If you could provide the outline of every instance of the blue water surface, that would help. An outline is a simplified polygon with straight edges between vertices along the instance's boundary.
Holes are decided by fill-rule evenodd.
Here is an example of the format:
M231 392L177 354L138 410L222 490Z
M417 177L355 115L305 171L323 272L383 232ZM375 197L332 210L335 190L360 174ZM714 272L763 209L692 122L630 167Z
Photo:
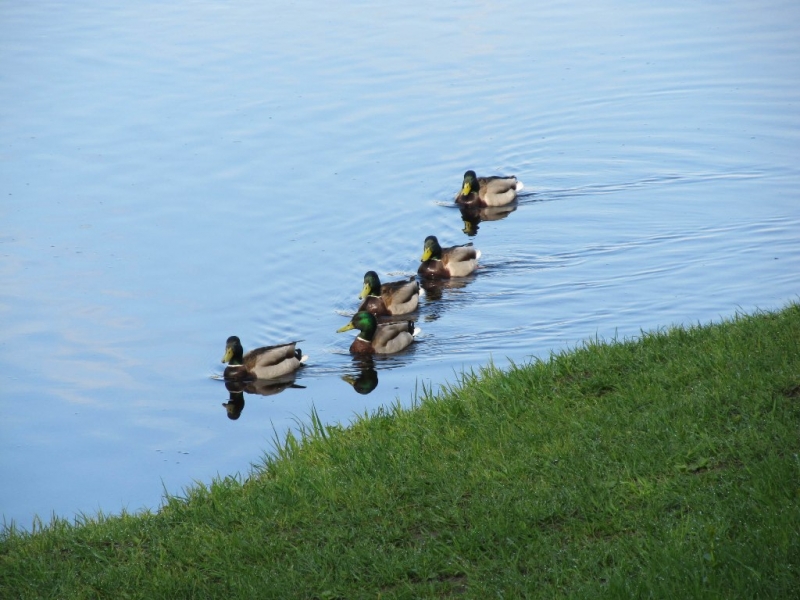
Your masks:
M164 493L180 494L191 483L249 471L287 430L307 421L313 406L326 423L349 423L354 416L397 402L408 406L423 385L435 389L456 381L463 370L542 358L591 338L618 339L665 326L714 322L740 311L781 308L800 292L800 6L793 2L645 5L621 1L532 3L520 0L396 4L348 0L329 6L307 0L278 6L256 2L145 2L116 6L94 0L0 4L0 472L0 513L27 529L35 518L158 508ZM378 385L368 395L341 378L365 374L347 351L352 335L335 333L356 306L363 275L370 268L387 280L415 273L424 238L433 233L446 245L471 241L483 252L479 273L425 297L415 318L423 331L412 350L374 364ZM271 395L247 394L238 420L227 418L228 391L219 379L225 339L235 333L247 348L298 339L309 360L292 387ZM482 174L517 174L526 193L504 218L488 214L468 231L452 200L466 168Z

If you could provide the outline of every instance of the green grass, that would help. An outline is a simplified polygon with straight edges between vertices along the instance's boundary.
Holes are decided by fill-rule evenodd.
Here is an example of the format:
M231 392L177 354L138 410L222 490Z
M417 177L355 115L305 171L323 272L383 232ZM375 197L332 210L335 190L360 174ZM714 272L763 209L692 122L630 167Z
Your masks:
M589 344L547 360L500 371L491 366L436 394L426 391L411 411L396 406L359 419L350 428L324 427L314 415L301 437L281 440L277 454L246 482L230 478L188 490L185 498L168 498L159 513L88 518L76 526L59 519L31 534L9 530L0 538L0 596L19 598L447 598L634 598L798 598L800 573L800 305L791 305L781 312L741 316L718 325L644 333L638 341Z

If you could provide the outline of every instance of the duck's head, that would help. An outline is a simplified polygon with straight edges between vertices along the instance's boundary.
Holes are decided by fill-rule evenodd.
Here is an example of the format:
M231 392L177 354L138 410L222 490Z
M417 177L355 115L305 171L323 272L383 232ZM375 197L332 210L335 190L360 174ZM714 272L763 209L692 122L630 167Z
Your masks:
M473 191L477 192L479 187L476 174L473 170L467 170L464 175L461 193L462 196L467 196Z
M233 365L242 365L243 349L240 340L237 336L231 336L227 339L225 353L221 362Z
M367 341L371 341L377 327L377 320L371 313L364 311L360 311L354 315L350 322L337 330L337 332L342 332L357 328L362 333L358 336Z
M425 239L423 253L421 259L422 262L432 259L440 260L441 258L442 250L440 245L436 236L429 236Z
M359 300L365 298L368 296L379 296L381 293L381 284L378 276L375 271L369 271L365 273L363 281L364 285L362 291L359 296Z

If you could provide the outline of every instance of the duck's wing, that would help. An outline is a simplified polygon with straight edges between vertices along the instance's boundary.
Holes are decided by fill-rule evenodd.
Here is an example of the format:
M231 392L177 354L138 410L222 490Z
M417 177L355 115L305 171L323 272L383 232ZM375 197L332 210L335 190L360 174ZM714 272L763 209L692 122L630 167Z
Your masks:
M522 189L517 187L518 185L522 185L515 176L503 177L494 176L492 177L483 177L479 179L480 187L498 193L502 193L509 190L513 190Z
M243 363L249 372L259 368L274 366L287 359L296 358L296 345L299 341L295 341L278 345L257 348L247 353L243 358Z
M477 260L480 254L478 250L470 243L463 245L450 247L443 250L442 259L445 265L473 260Z
M378 327L372 341L375 352L386 354L398 352L409 346L413 340L413 324L409 321L385 324Z
M494 177L480 178L480 196L488 206L500 206L512 202L516 197L516 193L523 187L516 177L512 176L510 177Z
M411 276L408 280L393 282L386 284L382 284L382 298L393 314L403 314L415 310L418 304L419 294L419 285L415 277Z
M443 250L442 262L451 277L463 277L468 275L475 271L478 265L478 260L481 252L468 243L468 245L456 246Z

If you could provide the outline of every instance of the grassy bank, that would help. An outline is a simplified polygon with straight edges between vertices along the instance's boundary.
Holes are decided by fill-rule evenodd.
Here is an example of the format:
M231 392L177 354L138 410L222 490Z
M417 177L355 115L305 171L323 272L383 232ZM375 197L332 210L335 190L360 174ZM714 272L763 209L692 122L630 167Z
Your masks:
M795 598L800 584L800 307L794 304L781 312L742 317L717 325L645 334L636 342L586 345L575 351L504 372L492 368L464 376L458 386L422 397L414 410L388 409L344 429L312 423L303 439L286 439L278 455L246 483L225 480L191 490L185 499L169 499L158 514L101 518L76 526L58 521L32 535L6 532L0 541L0 591L3 597L224 598L526 597Z

